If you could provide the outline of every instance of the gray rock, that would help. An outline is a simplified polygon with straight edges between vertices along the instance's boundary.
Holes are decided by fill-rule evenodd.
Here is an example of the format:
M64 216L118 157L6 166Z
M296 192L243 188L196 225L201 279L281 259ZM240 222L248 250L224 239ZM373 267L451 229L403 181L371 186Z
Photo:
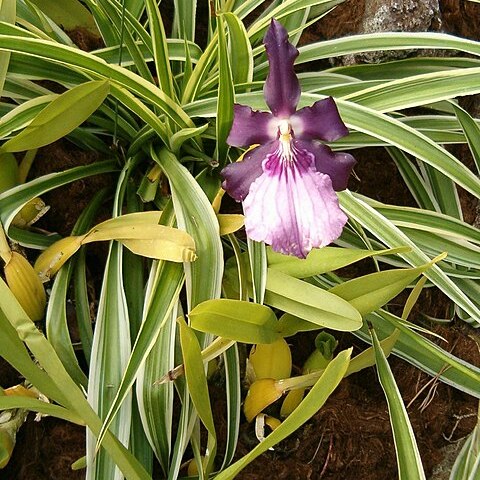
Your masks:
M433 30L438 30L441 22L440 17L439 0L365 0L365 7L364 16L358 33L378 33L396 31L410 32L414 31L417 32ZM358 63L376 63L401 59L410 55L412 51L384 51L344 56L341 61L343 65L348 65Z

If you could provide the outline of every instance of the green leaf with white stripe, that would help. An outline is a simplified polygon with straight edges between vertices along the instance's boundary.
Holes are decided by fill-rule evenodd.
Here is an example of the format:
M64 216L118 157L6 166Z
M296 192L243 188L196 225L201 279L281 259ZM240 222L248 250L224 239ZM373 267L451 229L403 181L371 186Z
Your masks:
M480 128L476 120L471 117L469 113L459 106L452 102L453 109L458 120L462 127L475 163L477 171L477 174L480 174Z
M112 160L108 160L79 167L75 167L66 171L45 175L0 194L0 218L7 232L11 223L17 212L29 201L53 189L77 180L93 175L109 173L119 170L116 161ZM35 243L24 244L33 248L39 248ZM42 240L44 235L39 234L34 235ZM39 239L39 245L44 249L44 243ZM32 236L28 238L36 238Z
M15 24L16 16L16 0L3 0L0 5L0 21L11 22L9 23ZM2 92L2 96L4 96L3 90L6 77L11 54L8 52L0 52L0 92Z
M229 52L230 64L232 72L233 82L236 84L251 82L253 78L253 58L251 45L244 25L234 13L224 13L223 16L228 26L229 32Z
M175 93L173 83L173 78L168 53L168 49L165 31L159 8L157 2L153 0L146 0L146 7L152 40L154 59L154 63L159 83L162 89L170 98L175 99Z
M222 15L217 17L218 27L217 26L218 35L218 52L219 74L218 96L216 122L216 139L217 143L216 152L216 156L220 167L224 166L226 162L228 149L227 138L231 129L233 120L234 91L231 66L230 60L228 55L224 20Z
M339 195L342 207L348 215L369 231L375 235L378 239L391 248L403 245L410 246L412 250L409 252L399 254L399 256L415 267L419 267L429 262L430 258L420 249L399 229L384 217L372 208L349 192L339 192ZM434 265L424 273L435 285L447 295L471 316L476 322L480 322L480 311L476 305L460 290L437 265Z
M477 423L472 433L467 437L461 450L455 462L450 475L449 480L476 480L480 475L480 414L477 415Z
M151 153L153 159L158 163L169 179L172 191L172 196L178 227L187 231L194 238L198 258L195 262L184 265L187 289L187 298L189 306L189 310L202 301L220 297L221 284L223 272L223 251L220 239L218 222L214 211L209 200L197 182L173 154L165 149L161 149L157 154L152 148Z
M89 402L100 417L104 419L110 407L122 378L123 372L126 366L130 352L130 335L128 321L128 311L122 283L122 264L121 245L117 243L112 243L107 261L96 320L89 374L88 397ZM122 475L106 452L102 447L95 456L96 444L96 438L87 431L87 464L86 479L109 478L121 479ZM122 443L127 444L130 436L131 406L131 397L127 396L115 419L110 425L110 431L115 434Z
M403 400L385 356L374 330L371 330L372 342L375 353L375 358L379 379L385 394L387 400L394 439L397 458L398 471L400 480L426 480L420 456L414 435Z

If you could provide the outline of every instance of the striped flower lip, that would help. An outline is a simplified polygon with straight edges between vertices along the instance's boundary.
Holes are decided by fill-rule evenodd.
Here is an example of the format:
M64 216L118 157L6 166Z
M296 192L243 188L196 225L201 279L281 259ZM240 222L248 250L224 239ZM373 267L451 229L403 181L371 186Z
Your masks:
M350 154L334 152L320 141L331 142L348 134L348 130L340 117L334 100L330 97L316 102L311 106L296 110L301 93L298 79L294 71L294 62L299 52L288 40L288 33L278 21L273 19L264 39L269 65L269 72L264 88L264 98L271 112L254 111L248 106L235 104L233 124L227 140L229 145L239 147L259 146L247 152L243 160L226 166L221 173L223 180L222 186L236 201L243 202L246 232L250 239L271 245L274 251L305 258L311 249L328 245L340 236L347 218L340 208L335 191L345 190L355 160Z

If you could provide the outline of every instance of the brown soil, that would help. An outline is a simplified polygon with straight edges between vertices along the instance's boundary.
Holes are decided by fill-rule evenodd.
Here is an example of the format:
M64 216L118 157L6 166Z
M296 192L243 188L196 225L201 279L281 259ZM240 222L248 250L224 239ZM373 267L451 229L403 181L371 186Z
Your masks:
M264 478L301 479L339 479L345 480L398 478L393 440L385 398L374 369L370 368L344 380L325 405L298 433L288 438L273 451L264 455L246 468L237 478L250 480ZM417 439L427 478L442 459L440 448L467 435L474 427L477 401L439 382L429 383L431 378L400 359L391 357L389 361L403 397L408 408L408 413ZM454 353L461 356L467 354L472 362L478 365L480 361L478 346L465 335L463 324L453 328L439 328L437 332L447 337ZM243 425L242 431L250 442L242 441L237 455L244 455L255 443L252 425ZM302 335L294 339L293 352L308 352L313 340L311 335ZM356 353L363 347L362 342L353 340ZM346 343L351 344L350 335Z
M301 479L383 480L397 477L395 453L386 402L374 369L370 368L344 380L323 408L300 430L247 467L237 478L248 480L268 478ZM442 460L442 448L462 438L472 430L478 401L440 382L429 383L432 379L398 358L390 357L389 362L406 403L428 477ZM0 477L6 480L73 480L83 478L84 472L71 472L70 465L84 454L84 429L49 417L34 423L31 417L18 434L16 448L10 464L1 472ZM413 206L413 199L405 189L393 163L382 149L365 149L355 153L359 162L356 168L357 180L352 179L351 188L380 201ZM108 175L79 181L43 196L51 210L39 226L65 235L69 234L76 219L94 193L109 182ZM64 141L42 149L31 175L36 176L99 160L97 155L79 151ZM480 24L470 19L480 17L480 6L468 2L443 0L440 4L443 29L459 35L480 39ZM315 28L315 38L333 38L357 32L366 2L350 0L341 6ZM447 327L435 326L434 330L448 340L444 348L476 365L480 365L480 353L467 325L459 322ZM421 313L440 318L448 317L449 305L437 292L430 290L423 294L414 319L421 319ZM297 371L312 349L314 335L300 334L291 339ZM212 401L219 436L224 432L226 424L224 394L221 387L213 386ZM252 424L242 423L237 459L257 445ZM2 388L19 383L18 375L0 358L0 376ZM467 195L461 195L467 221L474 222L477 204ZM354 344L354 353L365 347L360 340L346 334L339 339L343 348ZM77 42L87 50L95 47L93 40L85 39L82 32L78 32ZM455 152L468 162L465 148L457 146Z

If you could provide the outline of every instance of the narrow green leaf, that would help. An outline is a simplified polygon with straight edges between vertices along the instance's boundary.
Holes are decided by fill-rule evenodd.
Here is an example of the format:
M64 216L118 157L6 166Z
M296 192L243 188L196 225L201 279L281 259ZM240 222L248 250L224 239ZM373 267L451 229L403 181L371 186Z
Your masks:
M238 346L235 344L223 354L223 358L225 367L227 406L227 434L225 452L221 470L230 464L234 457L239 436L240 430L242 394L241 381L241 370Z
M227 12L222 15L227 23L229 31L231 66L233 81L236 84L251 82L253 78L253 57L251 45L244 25L235 14Z
M350 54L384 50L407 50L416 48L425 49L441 49L458 50L478 56L480 56L480 46L477 42L442 33L406 32L382 32L382 36L375 33L349 36L332 40L318 42L307 45L300 48L300 54L297 60L297 64L328 58L332 56L340 56ZM265 67L262 64L258 69L262 71Z
M156 72L160 86L162 89L170 98L175 99L175 91L173 85L173 78L168 53L168 49L164 27L157 1L152 0L146 0L146 7L152 40L154 61Z
M433 263L428 263L420 267L408 269L397 269L378 272L352 279L330 289L329 292L333 293L346 300L359 311L362 316L376 310L398 295L402 291L421 274L431 267Z
M191 399L197 413L208 432L208 442L205 457L204 468L207 475L211 472L216 452L216 437L215 426L211 407L205 370L201 355L201 350L200 345L196 336L192 329L187 325L181 316L179 319L181 347L184 360L185 375Z
M345 0L285 0L275 8L268 12L269 13L252 24L249 29L248 32L250 38L255 38L266 28L267 28L272 18L275 18L279 20L293 13L311 6L322 6L327 10L343 2Z
M85 425L84 421L76 414L60 406L37 399L24 396L10 396L6 395L2 396L0 394L0 410L16 409L20 408L50 416L52 416L79 425Z
M42 176L8 191L4 194L0 194L0 218L6 230L8 230L12 220L16 214L24 205L34 198L43 194L48 191L79 179L98 174L109 173L118 170L118 166L115 160L109 160L93 163L89 165L77 167L61 172L54 173ZM33 248L39 248L34 245ZM39 235L43 238L45 236Z
M421 168L423 175L431 189L432 195L438 206L440 212L451 217L463 220L462 210L458 193L455 183L446 175L430 165L422 163Z
M180 0L174 0L175 10L175 32L179 38L193 41L195 34L195 29L197 9L197 0L191 0L187 2Z
M95 436L99 433L102 423L85 398L84 394L67 373L57 356L54 349L30 319L26 316L13 295L4 282L0 279L0 303L4 316L0 315L0 319L5 318L16 331L51 379L60 393L56 395L51 395L51 398L59 398L61 404L84 420ZM128 480L152 480L138 462L118 440L111 433L107 432L103 444L123 473Z
M90 117L93 112L102 104L109 92L110 87L108 81L91 81L75 87L59 96L40 112L34 120L18 135L4 143L0 150L7 152L14 152L38 148L49 144L65 136Z
M109 65L102 60L88 53L69 47L50 42L43 42L39 45L36 39L26 38L21 37L23 30L0 22L0 47L11 51L34 54L40 61L44 59L69 65L84 71L91 72L96 75L109 80L112 86L118 84L127 88L133 93L154 105L163 113L181 127L194 127L192 120L188 117L180 106L174 102L160 89L151 83L126 69L113 65ZM116 97L118 89L112 92Z
M452 98L462 95L474 94L480 91L477 80L480 68L471 68L467 69L456 69L447 71L430 73L398 79L362 90L348 95L343 99L383 112L409 108Z
M153 84L154 80L152 75L134 35L135 29L131 28L131 24L127 18L128 11L120 4L113 0L97 0L98 6L103 9L108 21L114 28L118 39L116 43L119 44L121 43L123 48L128 51L133 61L134 66L139 75Z
M362 324L362 318L359 312L349 303L338 296L307 283L269 268L266 287L265 303L318 325L340 331L351 331L359 329Z
M178 309L173 307L150 352L140 367L136 384L136 390L143 427L151 445L166 477L168 474L171 450L172 434L174 391L174 385L172 381L158 384L159 372L167 372L174 368L174 357L176 320L178 316ZM152 291L152 298L155 291Z
M339 192L342 206L349 216L375 235L378 239L388 246L393 248L402 245L406 245L412 248L411 252L398 254L411 265L415 267L420 267L431 260L429 257L395 226L372 208L349 192ZM447 275L442 271L438 265L434 265L424 273L431 281L471 316L475 321L480 321L480 311L476 305L467 297L461 289L457 287Z
M9 313L6 309L7 295L1 297L0 302L0 327L2 332L2 336L0 340L0 355L9 363L24 377L41 391L44 395L62 405L67 405L68 403L60 388L53 379L33 361L27 349L14 328L9 321L7 316L16 312ZM10 294L11 298L15 298L2 279L0 282L0 291L4 290Z
M88 394L89 402L100 417L104 418L109 410L121 381L130 353L130 335L128 323L128 311L122 283L122 247L117 243L111 243L105 270L95 327L89 373ZM103 448L95 455L97 440L91 432L87 431L87 466L86 479L91 480L98 478L114 478L116 467L112 459ZM130 395L123 403L119 413L110 425L110 431L116 435L122 443L126 444L130 436L131 400Z
M477 423L472 433L467 438L460 452L455 461L450 475L449 480L474 480L479 477L480 473L480 415L477 418Z
M426 479L415 438L403 400L376 334L372 328L371 334L379 378L387 400L394 439L397 458L399 477L400 480L424 480Z
M293 277L298 278L305 278L336 270L366 258L378 255L392 255L409 251L410 247L400 247L393 249L389 249L376 251L330 247L312 250L308 255L306 259L302 259L277 253L269 248L267 249L269 266L271 268Z
M68 328L67 317L67 296L71 278L73 265L70 261L69 264L64 266L57 275L53 283L46 313L46 324L47 336L70 375L77 383L86 387L87 383L87 379L80 367L73 348Z
M203 126L195 128L188 128L182 129L173 135L170 140L170 148L173 152L178 153L183 143L195 137L204 133L208 129L208 124L203 125Z
M151 149L152 158L157 161L168 177L172 190L172 196L178 227L185 230L194 238L198 258L195 262L184 265L187 289L187 298L190 309L205 300L220 297L221 283L223 272L223 251L220 239L218 221L210 201L202 190L198 183L172 153L164 149L157 153L154 149Z
M260 343L271 343L280 338L277 320L272 310L265 306L253 303L238 300L220 299L216 299L199 303L189 314L192 328L203 332L210 333L236 341L255 344Z
M404 180L406 185L418 204L421 208L439 211L440 209L435 199L426 182L416 167L412 163L408 156L402 151L396 147L391 146L386 149L392 158L400 174Z
M256 303L263 304L264 300L267 277L267 252L265 244L262 242L258 242L248 239L248 252L250 263L250 267L252 278L253 299Z
M218 25L218 50L219 72L218 98L216 127L217 147L216 153L218 162L221 168L225 165L227 159L228 145L226 141L232 125L233 119L234 91L232 75L225 34L225 26L222 14L221 15L217 17Z
M413 330L399 318L382 310L368 315L367 320L373 323L376 332L383 338L389 336L396 328L402 332L395 346L395 353L416 367L435 377L459 390L480 398L480 369L449 353L430 340ZM367 342L372 341L366 329L362 329L354 333Z
M144 313L142 324L133 348L121 382L101 430L99 439L107 430L108 426L117 413L122 404L127 397L141 366L145 359L157 342L157 337L168 335L162 330L165 328L170 329L167 323L178 301L178 296L183 284L183 270L180 264L164 261L153 264L147 290Z
M471 152L477 169L477 173L480 174L480 128L474 119L470 115L469 113L459 106L452 101L452 106L455 112L456 117L461 125L468 143Z
M0 21L3 21L15 24L16 14L16 0L3 0L0 5ZM2 92L2 96L5 96L4 90L4 86L9 64L11 54L8 52L0 52L0 92Z

